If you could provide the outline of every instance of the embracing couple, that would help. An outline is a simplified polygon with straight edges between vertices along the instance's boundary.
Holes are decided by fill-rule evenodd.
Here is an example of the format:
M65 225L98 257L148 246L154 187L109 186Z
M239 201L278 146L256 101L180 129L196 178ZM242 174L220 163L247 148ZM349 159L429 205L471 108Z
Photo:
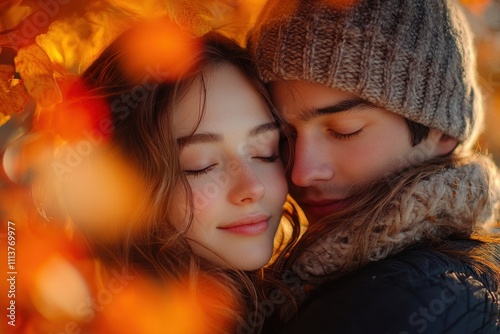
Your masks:
M137 215L147 222L137 232L110 245L100 242L95 246L105 262L126 263L167 281L196 274L217 279L238 302L213 311L224 326L215 325L211 332L330 333L499 333L499 237L491 232L499 217L500 183L496 167L489 158L473 151L483 120L482 101L475 76L475 58L470 32L457 5L448 0L268 1L248 38L248 51L216 33L192 39L194 53L168 77L149 88L126 117L111 111L114 130L108 141L108 151L125 159L147 186L147 214ZM139 27L120 35L82 74L82 86L72 95L77 101L99 97L111 106L119 97L136 89L137 82L126 68L130 53L139 51L126 38L142 33ZM278 293L268 313L258 309Z

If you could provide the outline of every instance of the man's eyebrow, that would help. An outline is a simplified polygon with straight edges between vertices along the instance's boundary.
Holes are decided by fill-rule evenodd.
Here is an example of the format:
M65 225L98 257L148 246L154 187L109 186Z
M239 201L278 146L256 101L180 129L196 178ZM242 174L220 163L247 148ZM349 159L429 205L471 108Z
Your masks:
M224 140L224 136L221 134L209 132L202 133L198 133L191 135L181 137L177 139L177 143L181 148L186 145L190 144L201 143L210 143L221 142ZM275 122L268 122L256 126L249 131L249 135L253 137L265 132L269 131L278 130L280 126Z
M182 148L184 146L188 144L201 143L207 143L222 142L224 139L223 135L215 133L207 132L203 133L193 134L192 135L184 136L177 139L178 146Z
M367 107L374 107L374 104L366 100L359 98L344 100L336 104L321 108L316 108L305 111L301 116L301 120L306 122L314 118L326 115L329 115L341 112L345 112L361 110Z

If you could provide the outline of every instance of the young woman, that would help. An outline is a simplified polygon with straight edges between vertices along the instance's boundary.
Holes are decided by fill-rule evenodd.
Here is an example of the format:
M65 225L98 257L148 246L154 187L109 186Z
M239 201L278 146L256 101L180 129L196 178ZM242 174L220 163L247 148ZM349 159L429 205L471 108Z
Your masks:
M279 152L281 118L274 112L267 94L246 52L231 41L215 33L199 38L194 38L172 30L169 24L149 23L127 31L102 52L70 90L64 112L70 112L79 119L83 113L88 126L82 132L100 145L71 170L58 168L64 195L62 201L68 214L78 228L88 235L92 249L108 268L126 266L168 282L178 282L187 278L194 286L203 278L210 277L238 303L219 303L210 316L219 320L208 332L233 332L239 327L254 327L259 291L256 270L266 265L273 253L275 236L282 217L287 194L287 188ZM126 168L130 188L112 191L102 184L98 192L78 192L81 187L96 188L83 180L80 171L91 159L119 164L122 172ZM173 47L172 54L183 48L190 51L171 62L167 53L169 48L158 44L182 36ZM106 191L115 195L119 214L109 208L100 196ZM81 147L82 137L68 132L67 141ZM297 230L290 218L292 228L291 241L297 237ZM121 195L136 192L128 201L121 201ZM145 43L151 48L144 54ZM110 179L117 173L108 173Z

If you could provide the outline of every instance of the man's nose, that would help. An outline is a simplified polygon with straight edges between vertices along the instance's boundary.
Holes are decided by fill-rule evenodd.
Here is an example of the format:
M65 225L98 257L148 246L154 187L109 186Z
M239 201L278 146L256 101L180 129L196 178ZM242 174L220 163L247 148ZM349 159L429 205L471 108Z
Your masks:
M293 166L291 177L292 181L296 186L305 187L312 185L315 181L323 181L330 180L334 175L334 167L332 163L332 158L327 149L319 139L319 138L312 136L307 137L303 136L298 136L295 142Z

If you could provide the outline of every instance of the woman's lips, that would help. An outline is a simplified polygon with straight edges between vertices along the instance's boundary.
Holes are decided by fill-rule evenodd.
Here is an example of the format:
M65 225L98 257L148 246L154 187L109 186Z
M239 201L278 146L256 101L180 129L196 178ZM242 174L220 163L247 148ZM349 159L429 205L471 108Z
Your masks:
M263 214L258 214L254 215L247 216L220 227L217 228L227 232L249 236L253 236L258 235L262 233L268 229L270 216Z

